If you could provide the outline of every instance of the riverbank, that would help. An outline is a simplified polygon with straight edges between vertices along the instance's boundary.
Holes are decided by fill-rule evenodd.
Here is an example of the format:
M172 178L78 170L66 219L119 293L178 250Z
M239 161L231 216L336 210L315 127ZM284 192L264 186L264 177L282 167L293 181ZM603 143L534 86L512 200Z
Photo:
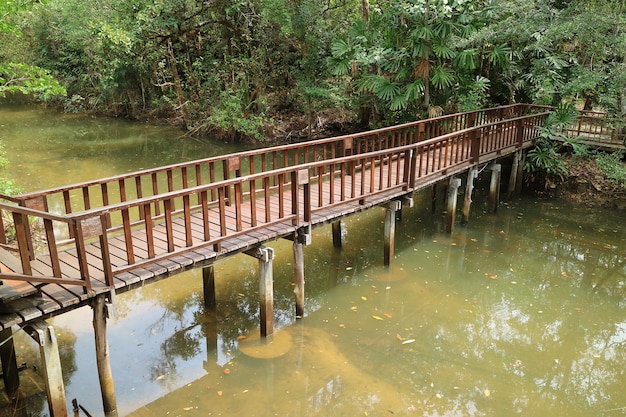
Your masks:
M565 163L569 173L562 183L558 184L552 191L554 196L561 199L591 207L597 207L621 210L626 210L626 189L615 181L610 179L602 172L594 159L590 159L566 158Z

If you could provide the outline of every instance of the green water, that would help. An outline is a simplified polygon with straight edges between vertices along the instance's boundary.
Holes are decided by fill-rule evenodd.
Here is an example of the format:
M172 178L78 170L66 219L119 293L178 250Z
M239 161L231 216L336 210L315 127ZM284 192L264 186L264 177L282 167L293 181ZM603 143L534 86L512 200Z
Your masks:
M294 320L292 243L280 240L269 244L277 251L274 263L275 335L268 345L249 352L258 328L258 286L256 261L241 254L215 265L218 304L215 316L202 309L201 271L192 271L118 296L118 316L109 322L109 341L120 415L145 416L544 416L626 416L626 345L626 233L623 226L624 213L590 209L529 197L502 204L496 214L484 214L485 196L478 191L470 224L446 235L439 209L432 213L429 191L416 195L416 207L404 210L396 231L396 258L389 272L382 267L384 209L375 209L347 218L343 225L343 248L333 249L330 226L314 229L313 244L305 248L306 276L306 317L302 320ZM84 308L51 320L60 341L68 401L74 398L95 416L103 414L96 370L90 308ZM52 159L59 151L37 149L36 153L51 156L43 168L32 162L31 175L48 187L68 180L51 168L67 165ZM18 356L30 365L24 373L38 379L36 346L22 333L17 333ZM106 158L94 154L92 163L131 170L133 157L117 161L117 155L142 154L141 150L126 148L124 152L109 150ZM44 396L36 393L28 399L31 416L48 415ZM139 161L136 169L160 164L157 159ZM284 354L271 360L254 357L270 351ZM24 136L18 140L24 157L29 148ZM14 147L5 144L12 162ZM179 142L163 139L166 148ZM37 175L44 168L49 175Z

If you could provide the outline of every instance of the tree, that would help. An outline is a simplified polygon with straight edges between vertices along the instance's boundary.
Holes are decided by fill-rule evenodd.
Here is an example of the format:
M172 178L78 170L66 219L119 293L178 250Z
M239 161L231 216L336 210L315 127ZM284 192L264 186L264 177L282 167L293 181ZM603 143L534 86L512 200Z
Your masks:
M397 120L412 118L433 106L444 106L452 102L457 90L462 89L481 91L488 87L489 82L475 73L479 63L478 49L463 40L484 24L482 14L486 9L482 2L474 0L411 0L407 1L385 1L372 8L369 14L369 22L364 19L356 21L347 37L334 42L331 63L334 75L350 77L358 94L368 96L373 107Z
M65 90L48 70L28 63L21 63L3 60L3 54L0 50L0 97L4 97L7 94L20 93L28 95L33 95L40 99L47 100L53 96L66 94ZM9 0L4 2L0 3L0 36L6 37L11 36L20 36L21 33L17 25L10 20L23 11L32 6L33 0Z

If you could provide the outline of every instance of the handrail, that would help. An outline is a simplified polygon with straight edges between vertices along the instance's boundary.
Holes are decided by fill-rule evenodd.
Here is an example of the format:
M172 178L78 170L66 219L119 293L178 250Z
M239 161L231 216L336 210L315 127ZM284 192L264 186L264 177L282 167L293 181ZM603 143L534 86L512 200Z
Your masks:
M20 207L0 202L0 209L12 213L18 249L23 269L22 274L12 274L10 279L26 280L29 275L35 276L34 282L82 284L85 292L90 292L95 284L91 268L102 271L99 281L106 287L113 286L113 275L149 262L196 248L199 233L200 245L213 245L214 251L220 251L223 240L275 223L292 222L294 229L310 223L312 214L325 208L356 201L361 202L379 193L392 192L407 193L413 190L418 179L433 178L441 173L479 163L482 157L509 148L518 149L536 137L532 126L537 126L549 113L544 112L486 123L418 141L404 141L402 145L389 148L365 146L353 154L335 154L325 158L219 180L205 184L190 185L184 189L173 189L150 196L139 197L64 214L47 213L45 206L32 199L20 202ZM63 274L57 250L58 242L54 232L61 224L69 228L77 258L76 268L80 273L80 280ZM36 259L30 232L30 220L36 217L43 222L48 250L48 266L38 263L31 265ZM109 239L120 239L126 247L126 265L113 270L110 262ZM135 253L133 227L143 223L147 256L140 260ZM99 239L101 266L95 265L87 250L90 239ZM167 242L166 249L154 246L154 228L158 222L164 228ZM201 214L202 223L195 235L192 229L192 212ZM180 221L184 228L181 238L174 238L174 221ZM233 211L234 221L233 226L226 226L227 209ZM138 220L131 220L130 209L138 211ZM182 209L177 210L173 202L182 200ZM40 271L34 273L34 268L50 268L49 273ZM275 213L269 208L273 205L278 208ZM374 177L374 167L381 168ZM318 200L311 200L316 192ZM324 141L337 143L335 139ZM355 187L360 180L360 189Z

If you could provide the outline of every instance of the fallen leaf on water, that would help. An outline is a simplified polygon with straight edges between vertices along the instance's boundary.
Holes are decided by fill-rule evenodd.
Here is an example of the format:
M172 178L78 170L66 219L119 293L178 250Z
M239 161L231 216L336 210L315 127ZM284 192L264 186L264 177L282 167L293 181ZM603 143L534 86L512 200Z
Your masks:
M360 298L364 301L368 300L367 299L367 297L363 296Z
M228 374L227 375L231 373L229 372L231 372L229 368L227 368L223 370L224 374Z
M186 407L182 409L185 411L189 411L193 409L193 407Z
M392 318L392 313L386 312L382 314L384 315L384 316L388 318Z
M218 392L217 390L217 395L220 396L224 395L223 394L223 391L219 390Z
M351 309L353 311L355 311L359 308L356 306L352 306Z
M415 342L415 339L407 339L409 340L405 340L401 343L404 345L405 344L409 344Z
M483 392L486 397L489 397L491 395L491 391L489 389L485 389Z
M349 271L353 269L353 267L348 267L347 266L346 271Z
M401 341L405 340L404 339L398 332L396 335L396 338Z
M376 315L372 315L372 319L373 318L377 320L385 320L381 317Z

